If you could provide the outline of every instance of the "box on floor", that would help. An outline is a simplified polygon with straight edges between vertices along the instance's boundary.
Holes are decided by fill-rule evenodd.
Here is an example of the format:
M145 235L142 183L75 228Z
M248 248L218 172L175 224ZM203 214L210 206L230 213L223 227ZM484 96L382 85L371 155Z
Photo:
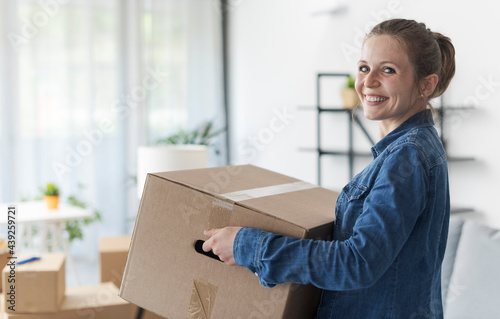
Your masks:
M35 261L19 265L17 262L23 259L32 256L28 255L20 255L15 259L11 259L2 271L3 283L3 291L5 298L2 303L6 312L26 313L54 312L58 311L65 294L65 255L62 253L47 253L40 256L40 260Z
M310 285L282 284L270 289L261 286L256 276L243 267L229 267L217 260L210 258L195 251L194 243L203 238L203 229L224 227L228 225L250 227L299 238L327 239L332 235L335 203L338 193L283 175L250 165L148 174L135 226L120 294L124 299L168 318L197 318L202 314L204 318L237 318L241 316L279 318L314 318L319 300L320 290Z
M99 240L100 265L101 277L101 282L105 282L109 281L114 283L118 287L120 287L125 267L131 241L131 236L118 236L114 237L104 237ZM162 318L148 311L143 311L142 319L160 319ZM131 309L130 319L136 319L138 310L137 306L132 306Z
M4 268L8 261L8 257L12 256L7 252L4 253L0 254L0 269L4 270L2 269ZM3 277L4 276L0 275L0 292L4 291L3 290Z
M78 287L71 287L67 289L64 299L58 312L50 313L39 313L35 314L31 313L3 313L3 319L79 319L83 318L104 319L121 319L130 317L131 305L118 296L118 289L112 282L92 286Z
M101 282L106 282L111 281L118 287L120 287L131 241L131 236L119 236L115 237L105 237L99 239L100 268L101 276Z

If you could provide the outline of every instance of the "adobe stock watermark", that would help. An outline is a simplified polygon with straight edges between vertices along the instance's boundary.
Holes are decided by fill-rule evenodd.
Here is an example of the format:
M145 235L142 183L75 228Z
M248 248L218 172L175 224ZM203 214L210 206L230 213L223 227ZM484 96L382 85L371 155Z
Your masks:
M116 302L119 298L116 291L112 290L108 287L103 286L102 288L97 291L95 295L90 295L80 302L76 311L78 316L88 318L94 318L98 317L98 313L102 312L106 306Z
M430 302L426 307L419 307L418 311L412 313L409 317L409 319L426 318L431 318L434 314L443 314L443 303L441 299L435 299ZM462 285L457 282L456 277L447 287L448 291L446 300L446 304L450 304L454 302L467 288L466 286Z
M392 0L388 2L388 3L386 8L377 11L373 10L369 13L374 19L366 23L363 30L357 26L355 29L355 35L352 43L341 42L340 46L341 50L347 62L351 64L355 64L358 60L360 56L363 43L366 36L372 29L375 26L379 23L385 20L390 19L399 14L404 10L399 0Z
M296 114L290 113L285 107L281 110L277 109L273 109L273 115L269 120L267 126L260 129L256 135L251 136L239 143L239 155L243 156L245 162L250 162L256 158L259 151L264 151L274 140L277 134L281 133L291 124L292 120L296 118ZM233 166L228 166L218 172L209 172L210 180L204 185L203 190L208 193L214 193L219 194L231 183L231 179L241 173L241 167ZM206 213L205 211L208 204L213 204L213 199L208 199L204 193L196 192L193 198L191 206L187 206L183 209L182 214L185 224L189 225L193 217L201 213ZM219 203L219 209L231 210L232 208Z
M232 211L232 204L220 201L216 201L204 193L196 191L191 202L186 204L193 204L191 205L185 205L182 212L183 219L186 225L190 225L192 217L206 212L207 206L219 206L219 210ZM213 171L209 173L210 179L203 187L203 192L210 193L220 194L231 182L231 178L240 174L243 168L236 166L227 166L222 168L217 172ZM222 227L228 225L208 225L211 227Z
M245 140L241 141L238 145L238 154L243 157L245 162L252 162L258 155L258 153L264 151L274 140L277 134L283 132L290 124L292 120L296 118L296 114L291 113L290 114L285 106L282 110L273 109L274 116L271 117L268 123L268 126L260 129L256 135L250 136Z
M236 319L254 319L271 318L275 313L277 308L282 306L282 303L286 300L287 296L287 292L283 289L274 289L270 291L269 299L253 300L252 304L255 310L244 316L237 316ZM289 291L291 293L302 287L295 284L288 284L290 288Z
M467 288L468 287L459 283L457 278L453 277L449 284L447 288L448 290L446 301L447 304L450 304L456 301L456 300Z
M22 18L21 24L20 33L14 33L12 32L8 33L7 37L13 49L18 53L21 47L22 46L27 44L39 33L41 29L45 28L50 22L53 19L60 13L61 7L72 0L38 0L39 10L34 13L30 18Z
M496 81L491 73L487 77L482 76L478 76L478 83L474 89L474 94L469 95L465 98L460 106L464 108L458 112L451 113L449 116L445 117L445 124L450 126L451 129L456 129L462 124L464 120L470 117L472 113L475 108L480 107L481 103L490 99L500 86L500 81Z
M111 109L111 116L102 118L97 122L96 128L89 130L83 131L83 138L74 146L66 148L64 160L60 161L54 161L51 167L59 180L66 174L71 172L82 163L85 158L90 156L93 152L103 141L105 134L111 134L117 127L116 121L121 121L128 117L131 112L137 108L140 104L146 100L148 93L158 88L166 78L168 74L158 69L149 68L147 73L142 79L141 83L132 87L128 94L117 99L113 103Z

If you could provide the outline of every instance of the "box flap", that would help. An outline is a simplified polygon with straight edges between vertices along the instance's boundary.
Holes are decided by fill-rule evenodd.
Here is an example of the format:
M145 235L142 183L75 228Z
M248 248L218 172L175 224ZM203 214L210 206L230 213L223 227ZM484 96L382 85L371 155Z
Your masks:
M301 181L297 179L251 165L242 165L180 171L175 171L151 174L156 176L215 196L226 201L259 211L264 214L285 220L307 230L333 221L335 205L338 193Z
M222 194L251 189L275 185L299 182L297 179L254 166L250 165L243 165L239 166L229 166L188 170L172 171L152 174L165 179L175 182L206 193L213 194Z
M335 204L339 193L319 187L269 196L255 198L239 202L238 204L247 207L260 211L265 214L272 211L272 216L285 220L304 229L309 230L322 225L333 222L335 215Z
M101 253L120 252L128 252L130 245L131 241L131 237L132 236L128 235L126 236L106 237L100 238L99 243L99 250Z
M34 261L19 265L19 264L15 266L17 267L16 271L21 272L25 272L34 271L38 272L53 271L58 271L64 265L65 259L65 253L45 253L41 255L39 260ZM35 256L32 254L22 254L18 256L16 263L20 261Z

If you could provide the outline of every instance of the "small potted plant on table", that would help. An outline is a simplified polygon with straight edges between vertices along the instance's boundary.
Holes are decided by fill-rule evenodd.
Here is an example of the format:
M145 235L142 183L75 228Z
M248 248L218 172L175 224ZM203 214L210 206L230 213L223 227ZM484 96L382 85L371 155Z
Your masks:
M47 204L48 209L57 209L59 201L59 188L53 183L48 183L45 188L41 188L41 190L44 195L44 200Z

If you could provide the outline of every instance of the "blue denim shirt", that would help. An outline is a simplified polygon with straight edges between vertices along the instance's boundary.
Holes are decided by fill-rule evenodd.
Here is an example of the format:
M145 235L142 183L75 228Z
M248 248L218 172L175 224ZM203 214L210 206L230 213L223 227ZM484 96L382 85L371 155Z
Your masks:
M336 217L332 241L327 241L291 238L254 229L243 228L236 235L233 251L236 264L245 266L257 274L262 285L269 287L286 282L306 284L310 283L324 290L317 317L321 319L332 318L412 318L443 318L441 294L441 267L447 239L450 206L446 154L434 126L431 113L428 109L413 116L378 142L372 149L374 160L344 187L338 198L335 211Z

